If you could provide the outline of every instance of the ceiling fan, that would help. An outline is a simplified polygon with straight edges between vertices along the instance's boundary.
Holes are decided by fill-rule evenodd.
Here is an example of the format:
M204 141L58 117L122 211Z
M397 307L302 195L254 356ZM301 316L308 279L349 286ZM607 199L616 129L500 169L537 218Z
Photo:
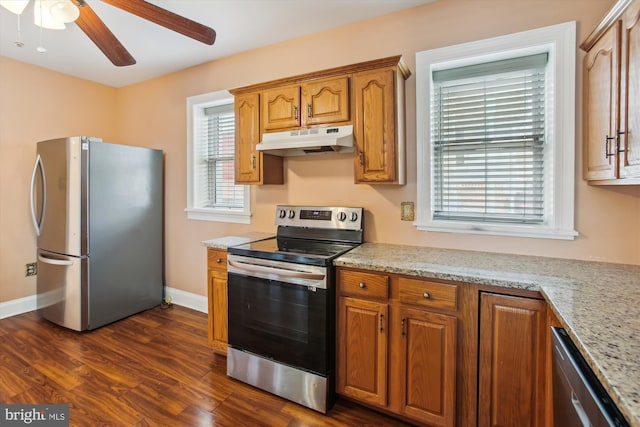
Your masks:
M206 44L213 45L217 34L213 29L181 16L143 0L101 0L103 2L169 29ZM80 9L80 16L75 22L79 27L96 45L115 66L126 66L135 64L136 60L132 56L84 0L72 0Z
M46 2L51 4L52 13L58 7L66 14L72 8L70 20L63 20L63 22L75 21L78 26L115 66L129 66L137 62L89 5L85 0L36 0L36 5L42 8L42 4ZM216 32L211 28L169 11L144 0L101 0L103 2L176 32L211 46L215 42ZM0 0L0 5L19 15L30 0ZM36 15L36 25L43 26L38 20L43 18Z

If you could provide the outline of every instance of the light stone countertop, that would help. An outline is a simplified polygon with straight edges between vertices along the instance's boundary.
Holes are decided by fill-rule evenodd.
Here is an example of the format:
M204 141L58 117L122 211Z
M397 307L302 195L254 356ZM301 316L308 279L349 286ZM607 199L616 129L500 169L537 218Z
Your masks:
M275 237L274 233L256 232L249 232L236 235L226 236L203 241L201 245L215 249L225 250L229 247L244 244Z
M461 282L540 291L562 323L576 345L632 427L640 427L640 266L503 254L374 243L366 243L334 260L335 265L430 278L450 280Z

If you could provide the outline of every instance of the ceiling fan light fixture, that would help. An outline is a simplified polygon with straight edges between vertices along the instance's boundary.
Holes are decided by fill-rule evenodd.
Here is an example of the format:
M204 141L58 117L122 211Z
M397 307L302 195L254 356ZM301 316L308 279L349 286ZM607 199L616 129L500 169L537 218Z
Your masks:
M11 12L18 15L22 14L27 5L30 0L0 0L0 5Z
M70 1L72 0L56 0L50 7L50 12L52 17L56 20L60 22L67 23L73 22L79 17L80 13L79 8Z
M59 1L57 0L35 0L34 11L34 23L38 26L47 29L66 29L65 23L58 20L52 15L51 10L53 5Z

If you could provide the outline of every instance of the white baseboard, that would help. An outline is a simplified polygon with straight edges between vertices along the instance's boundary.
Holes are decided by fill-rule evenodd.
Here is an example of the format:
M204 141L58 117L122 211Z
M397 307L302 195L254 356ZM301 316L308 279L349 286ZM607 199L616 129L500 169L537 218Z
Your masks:
M31 296L25 297L4 302L0 302L0 319L2 319L29 312L37 309L37 298L35 294Z
M204 296L188 292L166 286L165 289L165 298L170 298L172 303L205 313L208 313L208 301L207 296Z
M166 298L171 298L172 303L205 313L208 313L208 301L206 296L199 295L177 289L166 287L164 291ZM37 298L35 294L31 296L25 297L4 302L0 302L0 319L2 319L33 311L37 309Z

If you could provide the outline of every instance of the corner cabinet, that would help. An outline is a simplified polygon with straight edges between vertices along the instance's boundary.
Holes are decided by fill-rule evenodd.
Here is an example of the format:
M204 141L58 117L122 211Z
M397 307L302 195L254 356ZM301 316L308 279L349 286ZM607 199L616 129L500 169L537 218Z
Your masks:
M256 147L260 140L260 95L256 92L237 96L234 100L235 126L235 184L283 184L282 158L259 152Z
M586 53L583 70L584 80L584 177L591 184L600 185L640 184L640 87L638 83L640 79L640 0L619 0L605 18L580 46Z
M218 249L207 248L208 304L208 342L216 354L227 355L228 331L227 308L227 251Z
M425 280L418 280L391 274L338 268L337 353L337 392L346 397L413 421L433 426L451 427L456 425L457 368L458 352L458 285Z
M230 90L235 97L236 129L236 184L283 184L282 157L264 154L256 148L261 142L263 133L333 126L354 125L354 179L356 183L401 185L405 183L405 137L404 82L411 75L399 55L315 72Z

